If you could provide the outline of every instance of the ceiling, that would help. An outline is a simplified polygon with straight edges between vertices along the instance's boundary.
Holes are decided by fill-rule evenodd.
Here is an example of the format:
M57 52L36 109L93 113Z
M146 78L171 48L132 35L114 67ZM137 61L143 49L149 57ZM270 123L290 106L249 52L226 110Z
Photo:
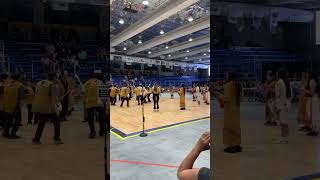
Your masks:
M260 1L252 0L219 0L217 1L224 2L229 2L246 3L255 4L271 6L284 7L297 9L310 10L320 10L320 1L318 0L258 0Z
M111 5L111 17L110 21L111 41L111 46L115 48L117 54L121 54L128 55L173 61L180 61L192 63L209 64L209 45L210 41L203 41L204 37L209 40L210 28L209 18L210 6L210 0L149 0L149 5L146 6L142 4L143 0L114 0ZM128 6L131 2L131 7L135 7L138 12L130 12L123 9ZM125 22L122 24L118 23L121 18ZM191 16L194 21L188 21ZM139 40L141 40L142 44L138 44ZM161 29L164 33L160 34Z

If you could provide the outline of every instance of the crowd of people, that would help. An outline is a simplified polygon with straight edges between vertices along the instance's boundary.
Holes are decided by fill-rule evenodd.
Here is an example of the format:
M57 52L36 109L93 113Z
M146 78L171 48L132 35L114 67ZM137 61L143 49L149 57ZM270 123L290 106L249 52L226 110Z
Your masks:
M60 130L61 122L68 121L72 115L76 101L76 97L80 97L83 102L86 116L84 122L88 122L90 131L89 138L95 138L96 134L94 124L94 113L97 112L98 114L97 120L100 126L99 135L104 137L107 110L105 102L100 100L97 91L100 84L105 82L101 73L94 73L88 81L84 85L81 91L67 71L63 71L63 73L49 72L42 80L35 82L26 81L20 73L9 74L2 74L0 81L0 128L4 137L10 139L17 139L21 137L17 134L19 129L23 125L21 113L23 108L27 108L27 125L31 124L38 125L32 141L36 144L41 144L40 140L46 123L51 122L54 126L54 142L57 144L63 144L60 134Z
M289 79L288 72L283 69L276 72L268 71L266 77L266 81L260 85L265 105L265 117L266 121L264 124L268 126L279 127L281 136L280 139L276 139L276 143L287 144L289 135L289 113L293 103L298 102L298 109L297 118L299 127L299 131L303 132L308 136L318 136L320 132L320 84L315 74L308 72L302 72L300 82L295 79ZM224 103L224 118L223 141L226 147L224 152L231 153L242 152L241 141L240 114L240 106L241 96L243 95L241 81L237 81L237 74L230 72L232 73L227 73L227 78L222 88L217 89L217 82L210 90L216 98Z
M62 29L64 30L53 29L51 33L51 43L45 47L45 52L41 60L43 67L43 72L58 71L64 69L69 66L76 66L76 68L80 68L79 62L87 61L88 56L87 52L82 48L80 46L79 38L77 32L71 29L69 30Z

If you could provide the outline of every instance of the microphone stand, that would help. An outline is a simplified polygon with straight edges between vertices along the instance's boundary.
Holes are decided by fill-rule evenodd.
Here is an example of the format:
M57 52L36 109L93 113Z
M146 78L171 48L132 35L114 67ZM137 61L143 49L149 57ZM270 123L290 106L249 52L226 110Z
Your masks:
M147 135L147 133L145 133L145 123L144 108L144 102L142 102L142 121L143 119L142 123L143 127L142 131L139 136L142 137L146 137ZM142 93L143 95L144 93L144 89Z

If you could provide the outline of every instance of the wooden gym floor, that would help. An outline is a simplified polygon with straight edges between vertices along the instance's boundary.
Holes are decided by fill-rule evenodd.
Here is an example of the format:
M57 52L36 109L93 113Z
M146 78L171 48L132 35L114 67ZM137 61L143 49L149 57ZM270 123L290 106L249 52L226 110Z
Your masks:
M186 110L181 112L179 105L179 98L176 93L174 99L169 98L168 94L164 94L160 97L159 106L159 112L153 112L153 101L144 105L145 119L145 129L149 131L154 130L162 129L168 127L180 124L204 119L209 117L210 113L210 105L206 105L202 101L200 106L195 102L193 102L189 94L186 99ZM131 136L137 134L142 131L142 107L137 104L135 97L134 96L130 102L130 107L127 107L125 102L122 108L120 106L121 102L117 100L116 106L111 106L111 122L112 132L118 136L123 138ZM152 95L151 98L152 101Z

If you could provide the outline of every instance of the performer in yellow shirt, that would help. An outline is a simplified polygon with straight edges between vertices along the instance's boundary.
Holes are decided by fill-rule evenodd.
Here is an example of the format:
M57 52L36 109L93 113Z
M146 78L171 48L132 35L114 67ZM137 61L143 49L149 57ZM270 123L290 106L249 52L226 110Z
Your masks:
M57 104L60 103L59 98L59 87L56 74L55 72L48 73L48 74L46 79L41 81L36 84L36 89L35 94L32 105L32 111L35 115L35 121L38 121L38 126L34 137L32 141L36 144L41 144L40 139L42 135L45 125L48 121L52 121L54 126L54 140L55 144L63 144L60 138L60 120L58 116L59 112L58 111Z
M138 105L140 105L140 101L142 105L143 102L142 101L143 97L142 99L142 85L140 84L139 83L138 88L137 86L135 93L136 91L136 96L138 103Z
M179 89L178 93L180 97L180 110L186 110L185 99L186 90L184 84L182 84Z
M23 85L22 82L22 78L21 74L17 73L16 73L12 75L12 79L5 84L4 89L4 110L6 113L6 121L3 133L3 136L7 138L15 138L13 139L20 138L20 137L16 135L17 132L21 123L21 110L20 106L25 94L25 90Z
M4 128L5 121L6 117L6 114L4 110L4 88L6 81L8 77L8 75L6 74L1 74L0 81L0 127Z
M129 91L128 86L125 86L125 85L120 89L120 93L121 101L122 101L120 107L123 107L123 104L126 99L127 103L127 107L129 107Z
M152 88L152 90L154 105L154 111L159 111L159 97L161 92L161 88L160 87L156 82Z
M173 86L170 84L169 90L171 98L172 99L174 99L174 86Z
M110 89L110 99L111 105L117 105L114 103L116 103L117 89L115 85L112 85Z
M103 103L99 97L98 90L99 85L102 85L103 81L98 79L98 74L94 73L92 73L90 78L84 85L85 93L84 98L85 96L85 103L87 111L88 117L88 122L90 130L90 133L89 138L95 138L96 134L94 122L94 113L97 112L98 114L99 128L99 134L100 136L104 136L105 116L106 118L105 112L106 112L104 108Z

